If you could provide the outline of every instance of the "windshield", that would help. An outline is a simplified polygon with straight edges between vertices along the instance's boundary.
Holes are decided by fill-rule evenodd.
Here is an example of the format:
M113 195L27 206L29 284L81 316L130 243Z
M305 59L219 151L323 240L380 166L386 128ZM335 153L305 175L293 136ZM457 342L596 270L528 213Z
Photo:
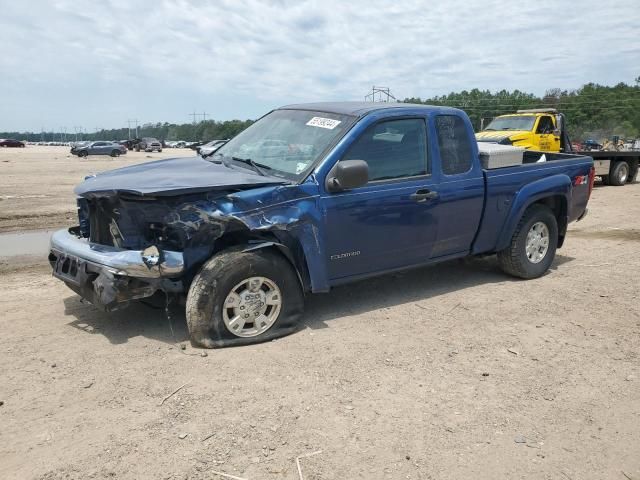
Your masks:
M527 131L532 130L536 119L536 115L532 115L528 116L511 116L497 117L489 124L485 130L520 130Z
M244 164L253 164L261 167L263 172L272 175L297 180L316 162L326 149L342 136L350 124L351 117L331 113L296 110L276 110L262 118L225 144L212 156L211 161L232 160L244 168Z

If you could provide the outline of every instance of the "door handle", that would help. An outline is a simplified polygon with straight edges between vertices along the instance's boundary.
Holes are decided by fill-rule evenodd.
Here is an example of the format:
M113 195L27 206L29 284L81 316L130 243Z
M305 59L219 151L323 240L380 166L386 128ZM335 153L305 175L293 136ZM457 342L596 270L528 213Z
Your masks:
M438 193L427 189L421 189L410 195L410 199L418 203L422 203L428 200L433 200L438 198Z

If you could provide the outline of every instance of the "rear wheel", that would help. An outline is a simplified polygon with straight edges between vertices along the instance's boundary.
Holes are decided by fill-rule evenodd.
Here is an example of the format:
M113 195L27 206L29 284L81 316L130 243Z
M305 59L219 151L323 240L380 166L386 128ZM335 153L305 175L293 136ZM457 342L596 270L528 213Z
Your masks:
M625 184L629 176L630 169L628 163L624 161L617 161L614 165L609 176L609 180L611 185L617 186L621 186Z
M114 157L118 157L120 155L120 151L118 150L114 150L111 152L111 156Z
M542 205L533 205L526 210L513 235L509 247L499 252L498 257L499 263L503 271L511 275L525 279L530 279L542 276L549 268L554 259L557 246L558 236L557 220L550 209Z
M187 296L186 317L192 346L210 348L263 342L292 333L296 328L304 306L303 294L296 274L291 265L277 253L265 250L244 253L239 249L232 249L216 255L206 262L194 279Z

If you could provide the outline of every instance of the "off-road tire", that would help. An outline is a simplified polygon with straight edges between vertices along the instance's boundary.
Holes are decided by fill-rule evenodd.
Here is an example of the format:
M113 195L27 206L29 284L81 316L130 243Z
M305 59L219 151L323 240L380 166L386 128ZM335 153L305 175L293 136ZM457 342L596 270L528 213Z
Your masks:
M243 252L240 246L218 253L205 263L191 284L186 301L186 319L189 332L191 345L195 347L211 348L244 345L264 342L290 334L298 328L300 318L304 309L304 296L297 276L290 263L279 254L269 250L262 250ZM253 276L266 277L275 283L280 290L282 299L281 309L277 318L272 326L260 335L253 337L240 337L231 333L224 322L222 310L226 297L238 283Z
M121 152L117 150L113 150L110 155L112 157L119 157L120 153Z
M518 224L508 247L498 253L498 259L501 269L507 274L524 279L531 279L540 277L548 270L554 260L558 239L558 232L557 221L552 211L544 205L534 204L527 209ZM527 236L532 226L538 222L544 222L549 232L549 244L545 255L539 263L534 263L527 258L526 249Z
M624 161L617 161L614 165L609 176L609 180L611 185L617 186L621 186L626 184L629 176L630 171L629 164Z

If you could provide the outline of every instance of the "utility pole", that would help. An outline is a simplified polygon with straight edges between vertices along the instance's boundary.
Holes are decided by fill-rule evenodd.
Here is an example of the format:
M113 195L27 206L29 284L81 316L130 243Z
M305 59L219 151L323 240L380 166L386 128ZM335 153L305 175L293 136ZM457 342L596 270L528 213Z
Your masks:
M373 86L371 92L364 96L365 101L378 102L384 102L397 101L396 97L391 94L389 87L379 87Z
M82 127L80 126L74 126L75 136L75 141L78 142L78 135L80 132L80 140L82 140Z
M203 122L207 120L206 119L207 113L205 112L202 113L203 121Z
M195 126L196 122L196 116L200 114L198 114L196 113L194 109L194 112L188 115L192 117L192 122Z
M138 137L138 120L136 119L129 119L127 120L128 124L128 139L131 140L131 127L132 123L135 123L135 135L137 139Z

